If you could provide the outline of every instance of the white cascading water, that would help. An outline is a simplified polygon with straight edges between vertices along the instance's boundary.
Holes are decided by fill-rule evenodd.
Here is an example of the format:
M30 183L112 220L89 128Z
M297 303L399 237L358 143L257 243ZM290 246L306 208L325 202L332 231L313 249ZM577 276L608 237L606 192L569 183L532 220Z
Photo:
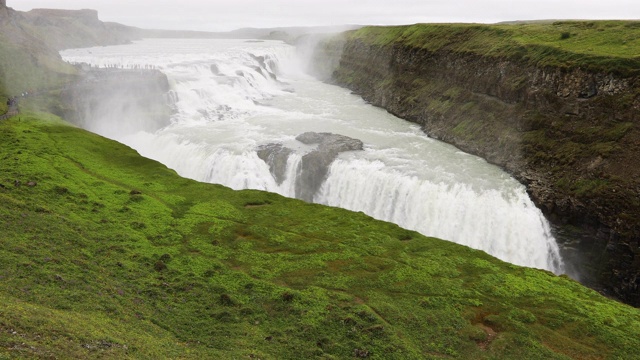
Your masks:
M136 149L144 156L155 159L176 170L180 175L202 181L222 184L235 189L249 188L276 192L293 198L296 193L296 177L300 174L304 155L316 149L295 139L304 132L327 132L361 140L365 150L343 152L329 165L327 178L315 192L313 202L364 212L376 218L393 222L409 229L483 250L503 260L516 264L563 273L563 267L558 248L545 218L529 199L523 186L498 168L448 145L429 138L416 126L369 105L347 90L321 82L303 73L302 63L294 47L273 41L155 39L140 41L130 45L66 50L61 53L64 59L73 63L87 63L97 67L158 69L168 76L176 109L169 125L155 132L135 131L135 124L125 131L109 126L115 115L107 113L94 114L85 122L87 129L122 142ZM277 181L266 162L258 156L258 148L270 144L279 144L294 151L287 158L283 181Z

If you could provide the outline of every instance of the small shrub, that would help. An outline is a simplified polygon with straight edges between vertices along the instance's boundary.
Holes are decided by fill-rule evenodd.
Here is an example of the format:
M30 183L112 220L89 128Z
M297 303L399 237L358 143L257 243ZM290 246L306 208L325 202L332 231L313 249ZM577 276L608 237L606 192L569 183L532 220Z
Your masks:
M63 195L69 193L69 192L68 188L60 186L55 186L54 188L54 192L59 195Z
M134 229L139 230L146 228L146 224L141 222L132 222L130 226Z
M403 231L398 235L398 239L402 241L407 241L412 240L413 237L412 232L408 231Z
M294 294L288 292L284 292L281 297L283 301L288 302L289 302L293 301L295 297Z
M363 320L370 322L373 322L377 320L376 316L372 313L364 310L357 313L358 317L362 319Z
M347 318L342 319L343 324L350 326L358 325L357 324L357 322L354 318L350 317L345 317Z
M571 36L572 35L568 32L562 32L560 36L560 39L563 40L569 39Z
M159 272L163 271L167 269L167 266L163 261L159 260L154 264L154 267L155 271Z
M482 329L479 325L470 325L461 330L460 335L469 339L475 342L483 342L488 339L488 335L486 331Z
M131 201L129 202L140 202L144 200L144 197L141 195L131 195L129 200Z
M214 315L215 318L221 322L226 323L230 323L235 321L235 319L234 315L226 311L224 311Z
M233 306L235 303L229 294L221 294L219 300L220 304L224 306Z
M365 329L363 331L370 334L370 336L382 336L380 335L384 334L384 326L379 324L378 324Z
M512 319L522 323L528 324L535 323L537 320L534 314L526 310L520 309L514 309L509 313L509 317Z
M269 205L271 204L271 201L265 200L256 200L254 201L249 201L245 203L245 207L257 207Z
M250 316L254 314L255 313L253 309L251 308L243 308L240 310L240 314L243 316Z

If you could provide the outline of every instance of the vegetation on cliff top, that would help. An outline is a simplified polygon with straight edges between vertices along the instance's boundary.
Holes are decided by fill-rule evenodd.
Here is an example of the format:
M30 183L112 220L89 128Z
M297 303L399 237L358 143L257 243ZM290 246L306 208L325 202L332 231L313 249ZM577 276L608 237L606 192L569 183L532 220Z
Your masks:
M71 126L46 114L23 114L0 124L0 218L3 225L0 254L0 356L18 357L193 358L335 358L364 357L384 359L453 358L599 359L632 358L640 345L640 311L609 300L567 278L504 263L480 251L420 235L358 213L306 203L259 191L233 191L221 186L184 179L157 162L143 158L130 148Z
M579 67L590 70L612 72L622 75L629 76L640 74L640 21L559 21L551 23L542 22L487 25L473 24L420 24L409 26L375 27L367 27L354 31L351 36L376 44L383 45L397 42L434 51L447 51L472 53L484 56L516 58L525 60L537 66L549 66L569 68Z

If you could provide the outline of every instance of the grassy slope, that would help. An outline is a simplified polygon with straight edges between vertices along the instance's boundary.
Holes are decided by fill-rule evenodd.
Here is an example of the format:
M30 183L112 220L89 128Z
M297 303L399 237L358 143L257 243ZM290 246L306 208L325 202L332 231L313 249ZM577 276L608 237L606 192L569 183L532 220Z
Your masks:
M347 358L368 353L371 359L451 358L594 359L634 358L640 345L640 311L604 298L566 278L504 263L478 251L420 235L357 213L307 203L257 191L235 191L178 177L174 172L124 146L73 127L45 114L23 114L0 124L0 276L0 357L62 357L149 358L172 357L195 358Z
M442 50L474 53L485 56L524 58L533 64L541 66L576 67L599 71L612 72L630 76L640 74L640 21L565 21L551 23L529 23L494 25L458 24L421 24L410 26L386 27L366 27L354 32L354 36L381 45L399 41L403 43L428 49L433 51Z

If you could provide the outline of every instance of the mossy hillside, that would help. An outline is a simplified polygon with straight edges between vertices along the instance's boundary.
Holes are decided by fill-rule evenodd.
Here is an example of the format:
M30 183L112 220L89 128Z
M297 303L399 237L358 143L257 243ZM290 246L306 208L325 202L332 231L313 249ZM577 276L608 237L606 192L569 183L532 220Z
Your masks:
M633 358L640 343L640 311L610 300L566 278L507 264L478 251L420 235L357 213L307 203L257 191L233 191L224 187L191 181L119 144L91 134L44 114L23 114L0 124L0 216L3 226L0 253L0 353L10 357L199 358L344 358L368 356L375 359L469 358L580 359Z
M640 21L560 21L551 23L523 23L490 25L470 24L419 24L411 26L383 27L365 27L350 33L352 37L372 44L385 45L396 43L427 49L431 51L444 51L460 53L468 53L499 58L513 58L526 61L531 65L543 67L548 66L564 68L581 68L592 71L613 72L620 75L631 76L640 74Z

